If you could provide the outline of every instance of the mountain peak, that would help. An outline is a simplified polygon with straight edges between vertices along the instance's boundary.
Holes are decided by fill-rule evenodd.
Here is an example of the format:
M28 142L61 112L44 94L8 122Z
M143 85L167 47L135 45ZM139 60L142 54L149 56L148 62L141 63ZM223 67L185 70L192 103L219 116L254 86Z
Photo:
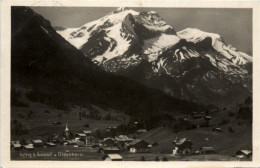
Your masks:
M208 37L210 37L212 40L212 46L214 46L214 45L216 41L216 40L221 39L220 35L219 34L211 33L203 31L199 30L201 29L195 28L187 28L181 31L177 32L177 35L181 37L182 38L186 39L188 41L192 42L197 43L203 40Z
M124 11L127 10L131 10L127 7L120 7L115 10L118 12Z

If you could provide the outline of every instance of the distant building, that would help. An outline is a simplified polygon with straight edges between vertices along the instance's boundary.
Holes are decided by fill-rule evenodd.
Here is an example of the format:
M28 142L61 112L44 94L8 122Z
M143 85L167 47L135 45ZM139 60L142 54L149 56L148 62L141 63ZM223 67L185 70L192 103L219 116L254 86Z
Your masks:
M251 160L252 156L252 151L250 150L240 150L236 152L236 157L240 159L245 158L250 158Z
M104 156L103 159L105 161L123 161L123 157L121 155L117 154L108 154Z
M224 131L220 128L213 128L212 131L215 132L222 132Z
M215 154L216 152L214 148L212 147L202 147L199 149L199 153L202 154Z
M82 133L76 133L76 137L83 137L83 138L87 136L86 134Z
M212 117L210 116L204 116L204 120L207 120L208 121L212 119Z
M29 150L33 150L34 148L33 144L26 144L28 145L23 145L23 149L29 151Z
M149 152L149 148L148 147L149 143L143 140L139 139L136 139L134 140L128 144L129 146L129 151L132 153L138 153Z
M115 140L119 142L129 142L133 141L133 139L128 137L127 135L118 135L120 136L115 136Z
M186 155L191 153L192 147L193 144L192 144L191 140L189 140L186 138L176 138L173 142L173 154L177 154L177 153Z
M44 145L42 140L38 139L34 140L32 140L33 146L36 147L43 147Z
M140 129L136 131L137 134L146 133L148 131L145 129Z
M55 147L57 145L55 143L51 142L46 142L46 146L51 147Z
M104 154L116 154L121 152L119 148L117 147L103 147L99 149L98 152Z
M21 146L20 141L11 141L11 146L12 150L20 150L22 148L22 144Z
M87 135L91 135L92 133L92 131L88 130L84 130L83 133Z

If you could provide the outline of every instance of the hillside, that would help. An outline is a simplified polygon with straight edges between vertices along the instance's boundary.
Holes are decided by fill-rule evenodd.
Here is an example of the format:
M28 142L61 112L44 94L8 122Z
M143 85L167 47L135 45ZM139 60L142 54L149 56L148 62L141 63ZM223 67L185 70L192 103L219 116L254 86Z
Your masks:
M176 137L181 138L187 138L191 140L193 144L192 152L194 152L201 147L205 147L212 146L216 150L217 154L225 155L234 156L236 151L243 149L252 149L252 126L250 122L246 120L242 119L238 119L234 116L230 116L227 111L225 111L218 114L212 115L213 119L210 121L211 127L205 127L197 128L175 132L172 128L166 127L162 127L156 128L136 137L143 139L152 144L156 142L160 145L151 148L153 153L172 153L172 142ZM223 132L215 132L211 130L216 127L221 128ZM190 122L200 123L201 122L191 120ZM228 122L224 124L223 120L228 120ZM232 126L233 133L229 131Z

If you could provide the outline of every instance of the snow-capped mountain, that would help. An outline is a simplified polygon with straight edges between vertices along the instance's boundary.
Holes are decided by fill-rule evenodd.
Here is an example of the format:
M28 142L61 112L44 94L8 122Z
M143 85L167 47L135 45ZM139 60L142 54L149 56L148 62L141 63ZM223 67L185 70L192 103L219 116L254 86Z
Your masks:
M219 34L205 32L195 28L190 28L177 32L160 17L159 14L153 11L147 12L137 12L128 8L118 8L117 10L99 19L86 24L78 28L72 28L56 31L73 45L80 50L95 63L107 71L121 74L130 77L151 87L160 89L175 97L202 102L219 104L232 103L239 101L239 96L243 100L245 95L250 94L252 87L252 77L251 71L252 61L252 57L238 50L234 47L226 43Z

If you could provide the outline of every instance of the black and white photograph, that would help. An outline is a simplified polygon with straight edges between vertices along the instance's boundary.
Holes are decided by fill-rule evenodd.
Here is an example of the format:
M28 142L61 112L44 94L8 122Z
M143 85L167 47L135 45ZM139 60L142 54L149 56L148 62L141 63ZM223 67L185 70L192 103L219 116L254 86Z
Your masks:
M253 40L254 36L253 25L253 8L173 7L101 6L32 6L12 5L10 9L10 119L10 138L9 147L11 161L127 161L145 162L206 161L252 162L254 154L253 123L253 57L259 57L253 53Z

